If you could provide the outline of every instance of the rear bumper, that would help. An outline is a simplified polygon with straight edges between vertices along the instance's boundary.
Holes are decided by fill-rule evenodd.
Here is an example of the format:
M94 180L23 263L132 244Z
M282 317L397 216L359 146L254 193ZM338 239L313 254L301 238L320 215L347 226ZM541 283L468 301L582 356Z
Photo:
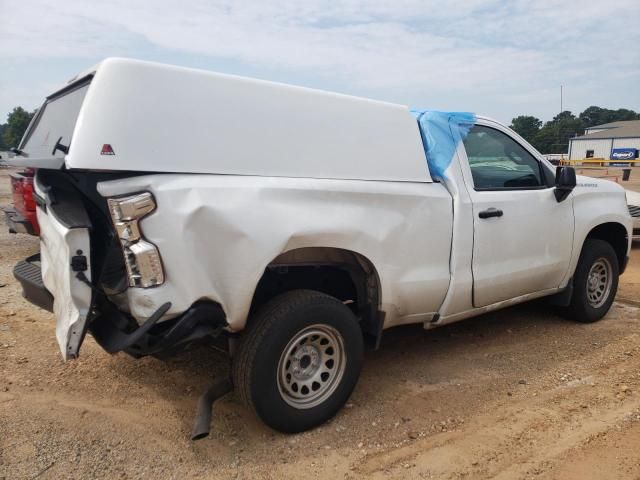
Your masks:
M99 345L109 353L124 351L135 357L140 357L148 355L166 356L172 351L178 351L180 347L207 337L217 337L227 325L223 310L218 304L211 302L197 302L177 318L157 325L157 321L170 305L169 303L157 310L158 316L152 316L146 323L131 332L130 327L133 321L106 299L101 297L96 306L96 314L89 324L89 330ZM24 298L41 308L53 313L54 298L44 285L41 274L40 253L19 262L14 268L13 273L22 286Z
M14 277L20 282L23 290L23 296L29 301L35 305L48 311L53 313L53 296L46 288L43 282L41 274L40 254L37 254L17 263L13 270Z
M201 301L195 303L185 312L176 318L162 322L157 322L172 305L168 302L162 305L146 322L134 329L130 328L135 322L127 315L117 309L113 304L102 297L95 305L96 315L89 324L89 331L100 346L109 353L123 351L136 358L151 355L159 357L166 357L196 341L219 336L227 325L224 313L220 305L213 302Z
M31 222L23 216L16 210L10 207L3 208L7 224L9 228L10 233L23 233L33 235L37 234L36 233Z

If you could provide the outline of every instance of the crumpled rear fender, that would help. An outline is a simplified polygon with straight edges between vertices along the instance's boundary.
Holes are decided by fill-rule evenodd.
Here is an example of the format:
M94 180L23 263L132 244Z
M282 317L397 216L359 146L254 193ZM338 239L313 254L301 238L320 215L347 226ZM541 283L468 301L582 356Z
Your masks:
M220 303L226 314L230 330L237 331L244 327L256 286L270 262L283 252L306 247L335 247L355 252L372 261L380 279L380 308L387 313L386 327L402 322L403 317L437 311L449 285L449 260L452 225L452 199L440 183L389 182L192 174L155 174L98 183L98 191L105 197L148 191L154 195L158 208L140 222L143 236L159 248L165 272L165 284L154 288L129 288L128 295L131 314L141 323L166 301L173 303L165 318L170 318L183 312L197 300L208 299Z

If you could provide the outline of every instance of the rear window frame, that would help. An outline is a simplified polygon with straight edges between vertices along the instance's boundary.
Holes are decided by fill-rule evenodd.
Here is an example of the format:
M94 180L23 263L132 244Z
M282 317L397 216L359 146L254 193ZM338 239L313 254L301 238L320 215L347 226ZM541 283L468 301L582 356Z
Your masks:
M30 123L25 134L20 143L18 149L23 150L25 146L37 128L37 127L48 104L49 104L69 94L90 84L93 79L94 75L93 73L85 76L77 80L63 88L46 97L45 101L37 111L33 119ZM69 146L70 147L72 139L70 137Z

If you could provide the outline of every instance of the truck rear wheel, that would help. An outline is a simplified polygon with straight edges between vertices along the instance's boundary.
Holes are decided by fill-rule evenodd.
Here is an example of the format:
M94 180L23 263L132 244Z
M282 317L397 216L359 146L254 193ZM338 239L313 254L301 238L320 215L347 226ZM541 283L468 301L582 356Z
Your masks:
M245 331L234 357L232 370L234 385L242 401L255 411L262 421L276 430L291 433L303 431L314 427L333 417L350 395L360 374L363 355L363 337L356 318L350 309L337 299L317 291L295 290L280 295L262 307Z
M604 317L611 307L616 294L618 285L619 269L617 257L613 248L609 243L598 239L587 239L583 247L574 276L573 285L573 293L570 304L565 310L566 316L573 320L585 323L589 323L597 321Z

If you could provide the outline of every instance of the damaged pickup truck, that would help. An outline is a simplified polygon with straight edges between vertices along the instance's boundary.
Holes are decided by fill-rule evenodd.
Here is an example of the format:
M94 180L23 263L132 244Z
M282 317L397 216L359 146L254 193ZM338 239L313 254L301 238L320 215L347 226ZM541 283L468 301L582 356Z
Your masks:
M78 76L46 99L27 131L12 163L37 169L34 194L41 235L40 254L17 264L14 272L28 300L55 313L57 338L64 359L76 358L87 332L109 353L123 351L135 357L167 355L196 341L227 337L232 364L230 385L264 422L279 431L296 432L311 428L332 417L352 393L362 366L364 344L378 345L384 329L416 322L432 328L546 295L569 317L581 322L599 321L610 308L630 251L631 223L623 189L609 181L577 177L571 167L555 169L526 141L498 122L472 114L411 110L404 106L263 81L125 59L109 59Z

